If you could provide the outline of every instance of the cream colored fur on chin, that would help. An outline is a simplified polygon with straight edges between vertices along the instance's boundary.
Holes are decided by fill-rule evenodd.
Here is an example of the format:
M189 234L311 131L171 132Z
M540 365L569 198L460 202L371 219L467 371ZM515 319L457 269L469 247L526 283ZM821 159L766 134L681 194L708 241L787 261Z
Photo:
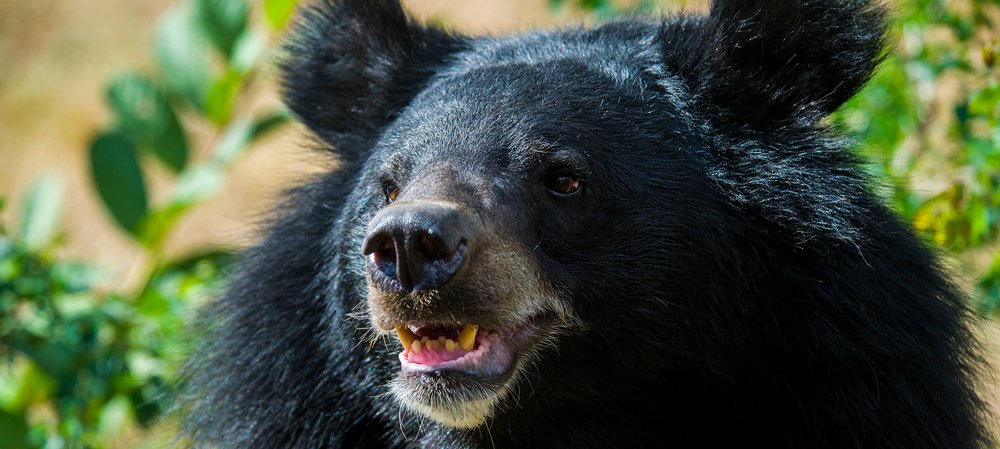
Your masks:
M443 425L457 429L471 429L479 427L489 418L500 399L506 391L485 398L465 399L454 398L445 404L428 404L417 399L417 395L399 382L393 382L390 389L403 406L412 411L427 417Z

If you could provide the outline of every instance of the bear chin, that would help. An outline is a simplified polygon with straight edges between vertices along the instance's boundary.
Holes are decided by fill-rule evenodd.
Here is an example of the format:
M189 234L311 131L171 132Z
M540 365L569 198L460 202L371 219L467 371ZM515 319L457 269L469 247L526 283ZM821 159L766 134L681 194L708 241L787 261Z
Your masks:
M401 373L390 383L390 389L400 404L413 412L427 417L440 424L457 429L472 429L481 426L492 416L497 405L507 394L515 376L510 374L501 379L481 380L451 372L436 372L432 373L407 374Z

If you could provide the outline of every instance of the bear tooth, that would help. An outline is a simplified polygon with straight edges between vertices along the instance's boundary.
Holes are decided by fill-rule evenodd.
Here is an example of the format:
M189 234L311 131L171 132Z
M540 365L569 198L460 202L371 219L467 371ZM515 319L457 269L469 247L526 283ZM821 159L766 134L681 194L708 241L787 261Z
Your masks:
M429 340L425 343L429 349L436 350L440 349L440 344L438 340Z
M421 349L421 341L419 340L414 340L410 349L413 353L419 353Z
M446 350L449 352L454 352L457 348L458 344L454 341L450 339L446 339L445 344Z
M478 330L478 325L468 324L463 327L458 338L458 343L461 348L466 351L472 351L475 342L475 338Z
M398 337L402 344L403 344L404 350L409 349L412 343L417 339L417 335L410 331L406 326L401 324L396 326L395 329Z

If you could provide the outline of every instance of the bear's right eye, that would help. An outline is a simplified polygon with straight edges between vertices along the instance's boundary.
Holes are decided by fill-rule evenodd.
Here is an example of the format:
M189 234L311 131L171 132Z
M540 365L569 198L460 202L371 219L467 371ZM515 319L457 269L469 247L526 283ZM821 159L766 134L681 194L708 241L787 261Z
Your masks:
M579 192L582 188L582 180L578 177L570 174L562 173L558 173L549 177L545 181L545 187L554 194L561 197L570 196Z
M393 203L398 195L400 190L398 186L392 183L386 183L383 187L383 191L385 195L387 205Z

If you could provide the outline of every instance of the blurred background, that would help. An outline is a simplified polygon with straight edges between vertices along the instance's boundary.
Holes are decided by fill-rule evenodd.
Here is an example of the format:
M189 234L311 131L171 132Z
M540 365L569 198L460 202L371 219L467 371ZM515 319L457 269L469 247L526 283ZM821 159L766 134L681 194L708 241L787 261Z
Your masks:
M0 448L159 448L171 442L177 424L162 416L171 407L177 369L195 337L184 323L220 285L236 251L254 242L260 224L283 189L329 165L310 155L308 133L290 121L275 92L276 45L293 19L297 0L32 0L0 0ZM983 374L982 389L993 404L1000 404L1000 389L994 377L1000 348L996 321L1000 316L1000 1L996 0L889 0L895 11L892 39L896 46L870 85L830 120L855 138L887 201L943 252L979 316L991 370ZM625 14L707 9L707 0L403 0L415 17L464 33L499 34L540 27L597 23Z

